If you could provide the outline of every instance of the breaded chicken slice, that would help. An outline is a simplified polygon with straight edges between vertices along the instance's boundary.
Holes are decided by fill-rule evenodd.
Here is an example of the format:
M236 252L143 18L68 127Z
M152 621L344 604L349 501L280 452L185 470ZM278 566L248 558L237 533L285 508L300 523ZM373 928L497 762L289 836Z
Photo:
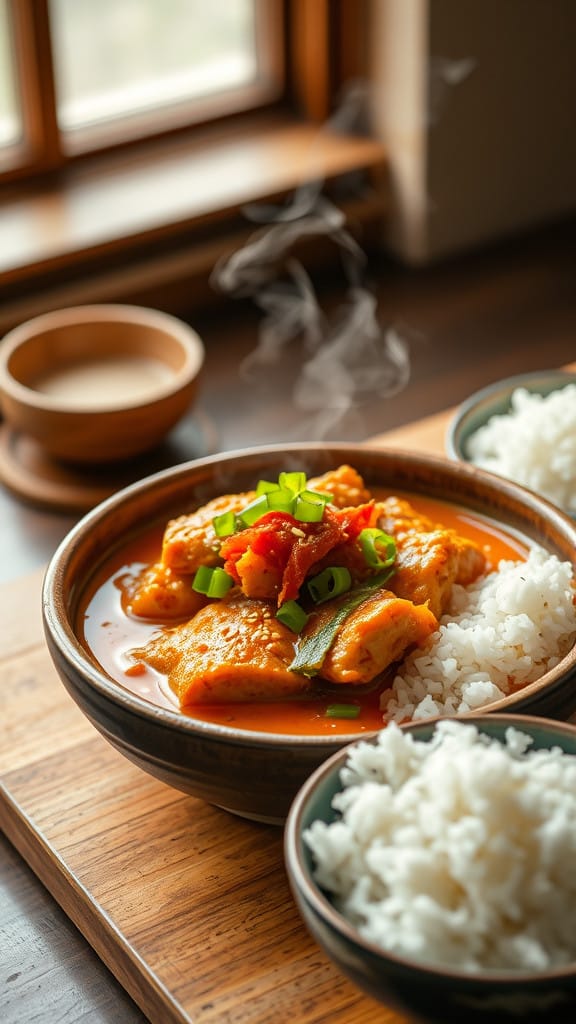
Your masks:
M144 569L138 574L124 584L122 603L126 612L135 616L161 622L167 619L175 619L192 618L207 602L206 598L192 589L190 576L180 575L160 562Z
M319 673L322 678L337 684L365 684L371 682L393 664L401 659L414 646L420 646L438 626L437 619L426 605L416 605L389 591L381 590L371 596L347 616L337 633L336 637L325 658ZM316 632L334 613L335 602L328 602L311 617L303 634L304 639L309 632Z
M193 574L201 565L212 566L219 563L219 546L216 542L216 536L213 525L213 518L228 511L239 512L255 497L255 491L242 493L219 496L191 513L182 515L168 523L163 536L161 561L164 565L181 574Z
M378 514L378 524L380 528L397 539L402 537L405 533L410 531L429 532L435 529L435 525L432 520L414 508L406 499L392 495L375 502Z
M427 603L433 614L439 619L448 605L452 588L458 573L458 552L452 539L442 529L426 533L413 532L403 535L398 544L394 573L389 582L390 588L400 597L418 604Z
M191 621L153 638L144 648L132 650L131 655L135 661L141 661L165 675L181 706L279 699L301 693L309 688L310 682L306 677L287 669L294 657L294 633L276 619L270 606L262 602L236 595L206 605Z
M335 470L331 470L320 476L309 479L307 483L307 489L318 491L323 494L329 494L333 495L332 502L339 509L363 504L371 500L372 495L365 485L362 476L352 467L344 463Z
M394 537L397 547L396 571L391 582L392 589L400 595L419 603L423 600L430 600L433 612L439 616L445 608L453 582L466 585L472 582L486 570L486 555L475 542L459 535L455 530L433 522L430 518L421 514L405 499L392 496L375 503L378 526ZM420 569L422 578L419 590L417 580Z

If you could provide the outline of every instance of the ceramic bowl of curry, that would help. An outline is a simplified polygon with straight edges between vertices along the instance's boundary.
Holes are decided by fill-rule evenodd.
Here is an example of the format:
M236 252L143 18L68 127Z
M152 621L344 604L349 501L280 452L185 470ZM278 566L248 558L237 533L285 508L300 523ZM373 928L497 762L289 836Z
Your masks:
M565 719L576 709L576 622L572 585L576 561L576 524L549 503L512 482L443 458L354 445L301 443L220 454L168 469L123 489L87 514L70 532L51 559L42 589L46 641L62 682L89 720L122 754L162 781L231 812L263 822L282 823L297 789L319 764L347 743L375 733L390 720L400 722L478 712L511 711ZM530 614L519 604L513 630L507 617L486 635L486 611L477 613L490 665L473 665L465 652L459 668L449 649L463 605L501 565L516 577L501 585L505 605L525 592ZM552 647L537 648L544 627ZM553 592L543 593L540 579L549 579ZM520 622L525 640L514 639ZM493 653L508 643L500 659Z

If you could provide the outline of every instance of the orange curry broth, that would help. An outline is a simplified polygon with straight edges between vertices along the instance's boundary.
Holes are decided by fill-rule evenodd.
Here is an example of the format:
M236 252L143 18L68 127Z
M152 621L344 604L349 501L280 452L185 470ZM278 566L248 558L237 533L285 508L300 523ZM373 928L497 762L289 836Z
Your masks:
M128 541L101 566L88 586L79 610L79 635L84 645L108 675L132 692L156 705L178 710L178 703L165 678L141 663L135 668L128 656L129 650L142 646L163 626L174 626L174 622L154 622L127 615L122 606L123 582L143 567L159 560L164 526L157 526ZM307 699L300 697L291 700L190 707L182 708L181 713L198 719L245 729L296 735L348 734L378 730L386 721L379 706L380 695L387 685L381 681L370 692L353 691L352 687L335 685L322 692L316 691ZM517 560L527 556L527 544L490 520L452 505L417 495L399 494L409 500L415 508L435 522L456 530L462 535L478 543L485 552L490 568L495 568L502 558ZM335 703L359 705L359 717L352 719L330 718L325 713L328 706Z

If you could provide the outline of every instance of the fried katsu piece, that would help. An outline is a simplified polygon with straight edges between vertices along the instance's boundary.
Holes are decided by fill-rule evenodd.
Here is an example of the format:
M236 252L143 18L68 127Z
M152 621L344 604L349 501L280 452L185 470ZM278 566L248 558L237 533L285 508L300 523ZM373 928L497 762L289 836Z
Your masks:
M213 566L219 563L219 547L216 542L216 536L213 523L215 517L229 511L240 512L255 496L255 491L223 495L210 501L193 512L178 517L167 524L163 538L161 560L164 565L181 574L194 574L201 565Z
M181 705L280 699L306 692L312 684L307 676L290 669L298 637L278 620L269 604L236 594L230 598L208 604L188 622L155 637L144 647L131 652L132 657L165 674ZM437 621L426 605L417 606L386 590L380 590L365 600L344 622L318 673L318 677L332 683L357 684L369 683L405 654L415 644L421 644L437 626ZM302 642L331 619L340 603L330 600L315 612L301 638Z
M191 618L206 604L206 598L191 588L190 576L180 575L160 562L145 568L138 574L124 584L123 595L123 606L128 614L157 621Z
M390 497L376 503L378 525L396 539L397 551L394 574L390 582L391 589L399 596L420 604L426 602L438 619L446 609L454 582L465 586L476 579L486 569L486 560L483 552L474 542L460 536L453 530L436 524L429 518L419 513L404 499Z
M400 660L413 645L421 645L438 626L437 620L426 604L416 605L412 601L401 599L392 591L380 590L368 598L344 620L325 658L319 673L322 678L337 684L367 684L380 675L395 662ZM311 617L302 639L306 639L307 632L321 630L324 622L328 622L334 613L334 608L325 605ZM336 602L327 602L333 607Z
M360 505L371 500L372 495L365 485L362 477L353 467L343 464L335 470L331 470L320 476L310 479L307 486L312 490L320 491L320 493L332 495L332 502L336 507L341 508Z
M268 604L237 596L208 604L191 621L153 638L145 647L131 652L134 659L142 661L166 676L181 705L221 703L285 698L310 689L310 680L288 668L294 656L294 633L277 620Z

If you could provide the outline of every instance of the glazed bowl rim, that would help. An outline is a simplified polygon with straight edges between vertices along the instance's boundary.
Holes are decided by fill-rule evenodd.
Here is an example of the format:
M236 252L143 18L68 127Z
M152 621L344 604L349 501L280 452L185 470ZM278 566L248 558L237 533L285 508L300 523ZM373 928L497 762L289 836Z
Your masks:
M93 303L66 307L39 314L11 328L3 337L0 360L0 389L13 400L40 412L67 415L86 415L92 418L102 418L114 414L149 408L153 416L155 406L175 396L195 382L202 369L205 358L205 347L201 337L192 326L170 313L136 304L122 303ZM184 364L168 380L159 383L146 399L128 397L100 408L86 408L74 400L46 394L19 381L9 370L9 361L14 352L29 341L33 341L45 330L82 326L90 323L103 324L109 322L129 326L139 326L161 330L172 335L184 354Z
M393 448L378 448L359 443L335 442L296 442L270 444L220 452L163 469L125 487L98 504L76 523L57 547L45 571L42 587L42 614L45 634L48 641L91 689L123 711L186 735L203 736L219 742L240 746L287 749L340 748L343 743L354 742L375 734L371 731L333 735L307 735L242 729L198 719L148 701L118 683L93 661L76 636L65 615L60 583L68 561L81 546L84 534L93 525L106 519L114 509L134 501L141 493L161 487L166 481L184 478L190 473L229 461L249 461L262 456L304 455L308 452L323 452L353 459L355 454L394 459L438 470L452 478L479 479L491 489L525 503L526 498L547 518L561 527L576 530L575 524L553 504L515 483L463 462L449 460L444 456ZM542 677L522 687L522 693L530 695L542 688ZM504 710L518 695L511 694L496 703ZM62 617L53 605L52 594L59 596ZM546 681L547 686L561 685L563 675L556 679ZM571 656L576 665L576 646L560 662ZM467 713L458 718L467 718L473 713ZM555 665L546 675L557 670Z
M435 978L481 984L488 983L513 986L538 984L544 981L559 981L576 975L576 958L567 965L538 971L485 970L475 971L452 968L448 965L429 964L387 951L374 942L362 937L354 926L337 910L315 882L304 860L302 836L302 820L309 802L322 782L337 773L347 759L349 750L363 740L354 740L329 757L313 770L298 791L292 802L285 822L283 842L284 858L291 885L322 920L364 953L395 966ZM529 714L495 712L488 714L477 713L469 717L456 719L464 724L492 724L517 728L538 728L571 735L576 739L576 725ZM408 723L399 727L404 731L414 732L432 726L445 719L439 716L434 718ZM368 742L375 742L373 734L363 738Z
M550 390L557 390L571 383L576 383L576 370L560 368L553 369L530 371L516 374L496 380L473 392L457 406L447 426L445 447L447 455L452 459L460 461L466 464L472 464L466 454L458 436L459 432L464 426L469 416L487 399L500 397L504 398L517 388L529 385L533 382L557 382L558 387L554 386ZM488 415L497 415L494 411ZM539 393L537 388L534 393Z

